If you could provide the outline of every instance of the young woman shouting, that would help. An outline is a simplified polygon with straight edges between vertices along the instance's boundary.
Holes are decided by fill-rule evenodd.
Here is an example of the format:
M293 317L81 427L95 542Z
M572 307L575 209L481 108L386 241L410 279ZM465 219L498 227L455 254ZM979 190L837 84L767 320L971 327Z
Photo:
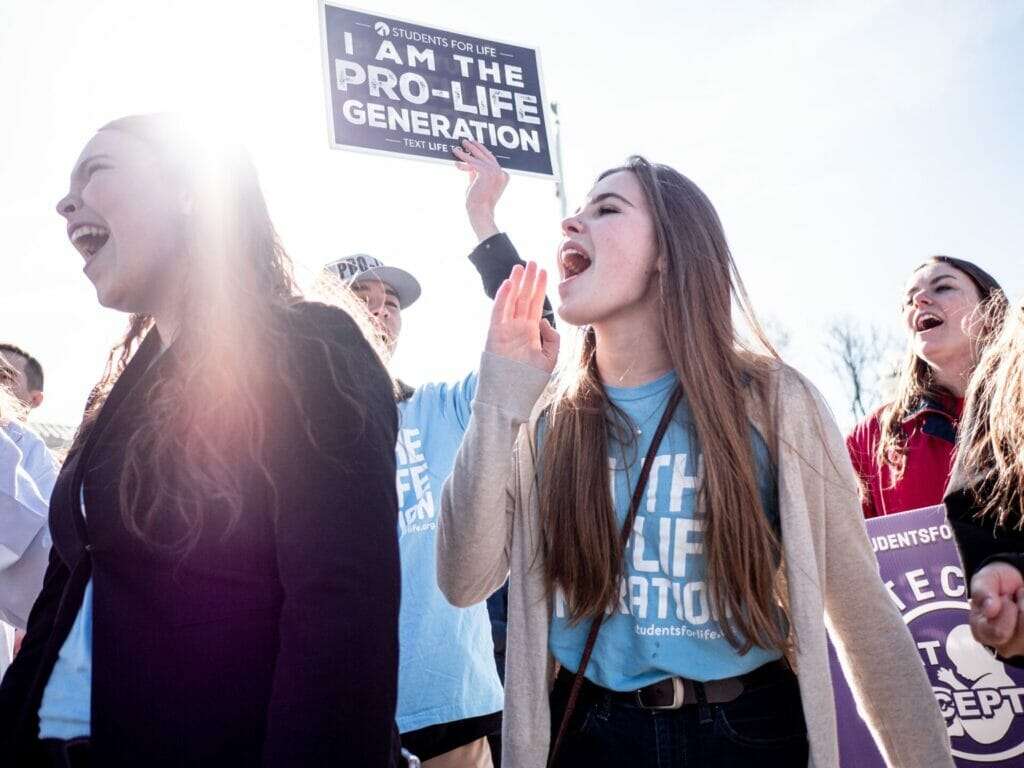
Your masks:
M24 644L0 687L0 752L19 766L285 766L388 765L398 747L394 730L399 587L394 449L397 421L390 380L355 322L340 309L299 301L250 159L239 148L209 144L168 116L116 119L90 139L72 170L69 191L56 206L101 305L131 314L128 335L114 350L54 488L50 510L53 549L41 594L32 610Z
M1003 293L995 279L971 262L946 256L934 256L913 271L906 286L902 314L908 338L908 349L894 399L855 427L846 444L862 485L862 506L865 517L874 517L939 504L950 475L967 384L999 313L987 311L994 298L996 308L1002 307Z
M817 392L776 358L743 348L731 316L735 305L753 321L714 207L694 184L673 169L636 158L600 176L580 211L563 222L559 316L581 329L580 345L548 388L559 338L540 316L546 278L533 266L515 270L496 300L470 425L442 499L438 583L455 604L471 604L510 578L504 762L516 768L559 766L838 766L836 723L828 665L824 613L883 750L893 766L952 766L944 728L910 635L883 587L864 531L853 473L840 436Z

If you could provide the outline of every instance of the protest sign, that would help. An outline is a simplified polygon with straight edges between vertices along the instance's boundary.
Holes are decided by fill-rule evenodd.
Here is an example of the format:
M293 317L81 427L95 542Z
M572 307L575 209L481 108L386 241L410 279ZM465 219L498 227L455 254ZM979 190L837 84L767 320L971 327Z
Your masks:
M1005 665L973 639L968 624L967 590L959 555L942 505L868 520L866 528L880 566L880 575L912 634L950 736L952 751L957 766L1024 766L1024 671ZM852 768L885 768L885 764L858 712L834 651L830 648L839 730L841 766ZM892 724L899 728L914 728L914 722Z
M332 147L389 154L452 163L451 149L466 137L488 146L506 170L554 178L538 52L534 49L443 30L321 1L320 10L329 133Z

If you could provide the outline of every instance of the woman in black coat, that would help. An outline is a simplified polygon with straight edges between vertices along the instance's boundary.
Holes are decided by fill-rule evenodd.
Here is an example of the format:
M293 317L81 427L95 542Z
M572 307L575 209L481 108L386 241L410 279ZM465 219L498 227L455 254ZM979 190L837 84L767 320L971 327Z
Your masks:
M970 623L975 638L1017 666L1024 666L1024 477L1024 305L1007 310L1001 333L984 352L969 387L957 461L945 501L949 519L955 533L971 591Z
M128 335L114 350L56 486L51 505L52 553L42 592L33 608L24 645L0 687L0 755L19 766L386 766L394 760L399 582L394 451L397 420L390 380L355 321L342 310L299 301L250 161L240 150L204 144L168 115L118 119L101 129L84 149L58 208L102 305L132 313Z

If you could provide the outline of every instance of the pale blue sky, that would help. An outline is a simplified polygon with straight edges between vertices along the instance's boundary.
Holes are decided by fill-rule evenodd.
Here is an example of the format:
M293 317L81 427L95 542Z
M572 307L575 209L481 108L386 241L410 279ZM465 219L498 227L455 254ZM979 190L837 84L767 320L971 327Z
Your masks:
M515 2L386 0L361 7L452 30L539 47L549 98L560 101L568 192L574 208L597 173L635 151L675 166L703 187L717 206L756 308L791 331L790 359L824 389L842 421L846 407L822 349L824 325L842 313L897 329L896 307L908 270L936 251L974 260L997 276L1014 296L1024 295L1024 179L1024 49L1024 2L632 2ZM64 192L72 162L94 130L111 118L134 112L175 109L202 112L219 126L235 126L257 159L273 217L293 257L308 275L325 260L362 250L413 271L423 282L424 298L408 312L395 370L411 382L460 376L476 363L489 311L474 271L464 258L475 242L462 214L463 178L443 166L328 150L316 6L312 0L243 3L230 0L152 4L128 0L6 0L0 7L0 94L6 107L0 126L0 221L5 235L0 303L0 336L31 349L46 366L48 399L38 419L74 423L124 318L99 307L52 206ZM558 205L549 182L513 177L498 217L525 255L551 267L559 235Z

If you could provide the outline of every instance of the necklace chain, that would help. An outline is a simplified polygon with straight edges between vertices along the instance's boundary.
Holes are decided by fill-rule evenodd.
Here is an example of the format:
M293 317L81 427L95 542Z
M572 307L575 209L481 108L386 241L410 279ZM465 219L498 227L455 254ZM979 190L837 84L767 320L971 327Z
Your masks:
M641 436L644 432L639 424L645 424L652 418L654 414L664 409L665 408L672 393L671 388L667 395L661 399L659 401L651 411L641 421L632 421L632 429L637 436Z
M631 464L626 461L625 448L620 442L619 447L619 456L622 461L622 468L626 477L627 488L633 488L630 470ZM672 390L670 389L667 395L659 401L656 405L640 423L645 423L651 419L655 413L662 412L672 395ZM643 434L643 430L634 422L631 424L633 433L638 437Z

